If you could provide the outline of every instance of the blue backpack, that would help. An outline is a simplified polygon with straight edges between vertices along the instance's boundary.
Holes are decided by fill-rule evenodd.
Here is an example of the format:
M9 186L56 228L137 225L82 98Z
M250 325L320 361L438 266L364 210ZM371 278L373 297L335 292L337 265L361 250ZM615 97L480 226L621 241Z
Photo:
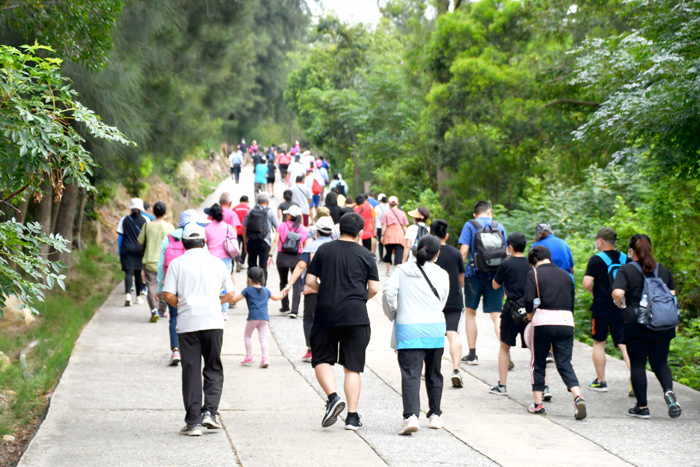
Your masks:
M679 324L679 312L675 302L675 298L666 285L658 276L658 263L655 269L653 277L647 277L643 272L642 268L637 262L633 262L634 265L644 278L644 286L641 301L636 309L637 319L637 323L644 325L649 329L655 331L662 331L674 328Z
M608 275L611 287L617 274L619 268L623 265L627 263L627 257L624 253L620 253L619 262L613 263L612 258L604 252L600 252L595 255L600 258L604 261L608 268Z

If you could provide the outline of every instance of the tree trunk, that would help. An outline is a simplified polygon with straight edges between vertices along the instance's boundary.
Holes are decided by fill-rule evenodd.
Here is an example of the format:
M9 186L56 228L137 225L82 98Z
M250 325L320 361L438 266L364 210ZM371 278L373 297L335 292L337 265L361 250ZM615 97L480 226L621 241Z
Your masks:
M438 16L448 12L449 10L450 0L437 0L436 3L437 12Z
M74 243L78 249L83 249L82 236L82 231L84 216L84 211L86 203L87 197L87 193L85 188L80 188L79 193L80 197L80 201L77 214L78 216L76 227L76 238Z
M462 2L462 0L456 0L455 2L454 11L455 11L461 6Z
M78 187L75 185L66 185L60 205L59 213L54 231L68 241L69 248L71 247L73 236L73 229L76 211L76 207L78 198ZM70 269L71 261L71 256L70 251L63 253L57 254L51 259L63 261Z
M439 166L437 168L437 179L438 191L440 198L444 202L451 193L449 187L447 187L445 182L452 177L452 172Z
M359 166L357 154L356 149L356 137L354 131L351 131L350 134L352 146L352 158L354 166L354 187L355 191L359 190L360 184L360 179Z
M53 191L51 185L45 182L42 185L42 189L45 193L40 203L36 206L35 221L42 225L42 233L49 235L52 231L51 226L52 228ZM44 256L48 255L49 251L47 246L44 246L41 253Z

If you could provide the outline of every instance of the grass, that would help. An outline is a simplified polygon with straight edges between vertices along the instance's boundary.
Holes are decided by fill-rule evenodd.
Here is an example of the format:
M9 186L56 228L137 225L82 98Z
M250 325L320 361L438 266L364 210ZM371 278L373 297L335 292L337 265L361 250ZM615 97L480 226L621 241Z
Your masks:
M105 252L95 245L89 245L85 250L73 252L73 266L64 292L59 289L49 292L45 302L37 307L41 313L36 322L22 329L0 328L0 350L12 358L12 365L0 375L0 427L0 435L11 434L21 427L34 424L43 414L48 401L47 395L51 393L67 364L75 343L82 329L113 289L121 275L117 257ZM28 379L19 360L20 351L36 339L39 343L27 355L27 368L31 375Z

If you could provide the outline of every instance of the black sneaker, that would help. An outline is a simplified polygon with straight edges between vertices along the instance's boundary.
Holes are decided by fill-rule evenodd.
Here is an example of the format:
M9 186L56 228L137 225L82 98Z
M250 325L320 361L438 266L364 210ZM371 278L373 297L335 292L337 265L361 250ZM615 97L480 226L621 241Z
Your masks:
M202 425L198 424L187 424L187 425L180 429L180 434L188 436L202 436Z
M628 415L630 416L639 418L644 419L649 419L650 417L650 413L648 407L644 408L639 408L639 406L635 406L635 407L628 410Z
M586 407L586 403L584 397L579 396L574 399L575 411L575 420L582 420L586 418L587 414Z
M676 394L672 391L667 391L664 396L666 402L668 407L668 413L670 418L676 418L680 416L682 411L677 401Z
M552 397L552 393L550 387L546 385L543 391L543 400L547 402L551 401Z
M546 363L554 363L555 361L554 357L552 352L548 352L547 358L546 359Z
M467 355L460 360L468 365L477 366L478 364L478 358L475 354L474 356Z
M507 387L499 383L495 386L491 387L489 391L492 394L498 395L502 395L506 396L508 394L507 391Z
M352 414L348 414L347 419L346 417L345 428L346 430L357 431L362 425L359 415L356 413Z
M215 414L211 414L208 410L202 413L203 417L202 426L203 426L209 429L220 429L221 425L217 415Z
M340 397L336 395L333 400L327 401L327 406L326 410L325 415L322 421L322 427L329 427L333 425L337 420L338 415L345 409L346 403Z

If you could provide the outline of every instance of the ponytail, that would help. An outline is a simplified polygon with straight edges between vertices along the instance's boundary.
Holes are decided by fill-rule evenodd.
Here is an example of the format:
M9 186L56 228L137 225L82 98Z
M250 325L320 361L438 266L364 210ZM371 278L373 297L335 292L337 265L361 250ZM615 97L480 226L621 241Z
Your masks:
M417 264L420 266L424 266L426 262L433 260L440 251L440 243L436 236L430 235L424 235L419 241L417 246L416 257Z
M637 258L637 261L642 265L642 270L645 274L652 273L655 269L657 265L657 262L652 254L651 241L647 235L643 234L635 234L630 240L629 246L634 252Z
M428 260L428 253L426 247L425 247L418 249L417 253L416 258L418 265L423 266Z

